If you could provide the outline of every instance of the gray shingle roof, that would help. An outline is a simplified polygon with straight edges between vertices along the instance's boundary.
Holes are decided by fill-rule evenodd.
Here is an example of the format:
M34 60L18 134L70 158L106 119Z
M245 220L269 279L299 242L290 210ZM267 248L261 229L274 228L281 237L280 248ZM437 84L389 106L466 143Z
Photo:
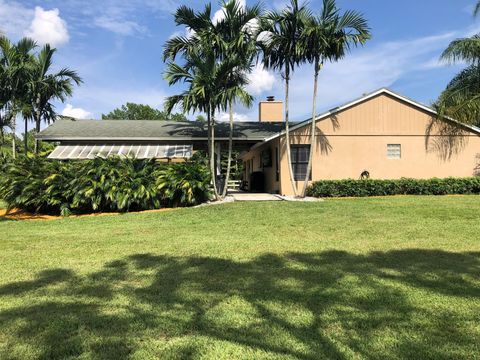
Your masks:
M207 125L197 122L181 122L146 120L79 120L64 118L57 121L39 133L37 137L42 140L51 141L74 140L110 140L136 140L143 141L154 140L158 141L201 140L207 139ZM284 129L284 123L237 122L234 126L234 140L261 141L278 133ZM229 135L229 123L218 123L215 127L215 139L227 139Z

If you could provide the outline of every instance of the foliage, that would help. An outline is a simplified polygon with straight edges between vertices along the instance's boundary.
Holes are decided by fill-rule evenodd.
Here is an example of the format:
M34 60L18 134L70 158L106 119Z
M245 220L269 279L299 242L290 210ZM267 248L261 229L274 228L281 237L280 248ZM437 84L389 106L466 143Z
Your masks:
M42 47L39 52L35 52L38 44L30 38L23 38L15 44L11 43L9 39L4 36L0 36L0 135L3 139L4 129L9 128L15 134L17 115L21 116L27 125L28 121L35 121L35 132L39 133L42 120L49 123L55 120L56 114L52 101L57 100L63 102L73 94L73 84L79 85L82 81L76 72L67 68L62 68L57 73L52 73L53 59L56 49L47 44ZM16 150L16 138L12 136L12 154L15 158ZM35 140L35 153L39 152L38 144ZM25 140L25 153L29 145Z
M464 123L480 126L480 64L473 64L463 70L453 78L439 97L434 106L440 115L449 117Z
M307 190L307 195L315 197L359 197L378 196L401 195L442 195L465 194L480 194L480 177L472 177L470 178L446 178L418 179L404 178L396 180L376 180L372 179L362 180L355 180L351 179L343 180L326 180L314 182Z
M114 110L107 114L102 114L102 119L105 120L159 120L182 121L189 121L184 114L178 113L168 114L167 112L156 109L148 105L143 104L139 104L127 102L119 108L114 109Z
M467 38L460 38L452 41L441 55L441 60L451 63L464 63L468 66L455 76L433 105L439 114L439 118L448 117L453 118L464 123L480 126L480 98L479 94L480 88L480 33ZM480 2L478 2L475 8L474 15L477 16L480 9Z
M171 86L180 83L187 85L182 93L166 98L166 108L169 113L175 106L179 106L184 113L193 112L201 112L206 114L208 127L208 147L211 177L215 176L214 152L215 115L217 111L230 109L230 135L229 148L231 148L233 129L233 106L235 102L240 102L247 106L251 106L254 98L244 89L248 83L247 73L251 72L256 53L256 39L258 29L251 23L257 21L260 11L260 6L242 7L236 0L222 2L223 19L212 20L211 4L206 4L202 11L196 12L187 6L181 6L176 10L175 21L177 25L185 26L190 32L190 36L176 36L167 41L164 48L164 61L168 60L165 77ZM214 181L214 192L217 199L225 195L225 191L217 189ZM175 61L179 55L184 61L180 64ZM228 179L230 167L227 172Z
M202 165L189 162L177 164L159 164L152 160L123 159L114 157L106 159L98 158L89 161L67 162L53 161L37 157L22 157L16 161L4 165L2 171L4 175L0 180L0 198L4 199L10 208L18 208L33 212L61 214L115 211L121 212L159 208L163 206L188 206L200 203L208 199L209 194L208 190L209 178L205 174L206 168Z
M170 206L176 207L181 205L186 206L196 205L207 201L209 197L210 179L208 168L200 163L192 162L186 162L164 167L156 173L156 179L157 190L163 195L163 200Z
M322 10L318 16L310 15L305 24L301 37L305 51L304 57L310 63L314 63L314 85L312 105L312 119L316 118L317 112L317 93L319 72L327 62L336 62L345 57L351 47L364 44L371 36L368 24L362 14L348 9L342 16L336 4L336 0L323 0ZM304 197L309 183L313 160L313 154L316 153L316 122L312 120L310 134L310 151L304 184L301 196Z

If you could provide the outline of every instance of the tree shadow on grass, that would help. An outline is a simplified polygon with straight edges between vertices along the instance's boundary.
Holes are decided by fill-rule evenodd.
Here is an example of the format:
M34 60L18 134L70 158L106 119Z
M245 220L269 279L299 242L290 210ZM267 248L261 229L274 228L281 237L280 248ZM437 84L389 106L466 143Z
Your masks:
M0 358L21 358L26 348L37 358L52 359L81 356L97 359L124 359L132 355L161 358L194 358L199 355L218 358L220 349L212 350L211 342L220 341L232 357L269 357L309 359L365 357L377 359L394 358L472 358L479 350L480 329L477 322L480 309L480 253L455 253L440 251L411 249L362 255L339 251L311 253L266 254L248 261L241 261L197 256L179 257L138 254L108 263L99 271L86 275L80 275L66 269L54 269L40 272L34 280L11 283L0 287L0 300L4 305L0 315L0 336L6 345L0 345Z

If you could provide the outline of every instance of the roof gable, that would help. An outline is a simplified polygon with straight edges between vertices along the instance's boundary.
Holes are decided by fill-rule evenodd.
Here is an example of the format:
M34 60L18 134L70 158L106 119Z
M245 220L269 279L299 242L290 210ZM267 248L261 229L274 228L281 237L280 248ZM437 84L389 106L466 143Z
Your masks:
M386 95L396 100L411 106L419 110L430 114L434 116L438 115L436 111L430 107L420 103L386 88L382 88L378 90L363 96L340 106L333 108L326 112L317 116L315 121L321 121L327 119L353 107L371 100L382 95ZM448 118L447 120L458 125L475 134L480 135L480 128L474 126L461 123L453 119ZM308 119L290 127L290 133L311 124L312 119ZM272 136L265 140L267 142L284 135L286 131L282 131L281 133Z

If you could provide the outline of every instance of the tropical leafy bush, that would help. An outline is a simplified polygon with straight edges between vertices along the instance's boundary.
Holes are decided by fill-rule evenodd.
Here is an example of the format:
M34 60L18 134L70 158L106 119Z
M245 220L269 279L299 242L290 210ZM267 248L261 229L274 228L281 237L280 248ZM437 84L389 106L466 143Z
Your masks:
M169 206L175 207L181 205L187 206L194 205L207 201L209 197L210 179L210 174L207 170L206 166L200 163L192 162L180 163L173 166L167 166L160 169L156 174L156 180L157 190L162 193L164 202Z
M474 177L470 178L445 178L443 179L435 178L423 180L417 179L404 178L396 180L375 180L371 179L365 180L355 180L351 179L345 180L327 180L314 182L307 191L307 196L320 197L359 197L376 196L399 195L437 195L460 194L480 194L480 177Z
M0 198L4 199L10 208L18 208L33 212L61 214L115 211L123 212L137 210L145 210L169 206L190 206L206 201L209 197L209 172L204 165L193 162L174 164L159 164L152 160L142 160L113 158L103 159L99 158L87 161L69 162L54 161L41 158L20 157L16 162L5 163L2 167L2 175L0 179Z

